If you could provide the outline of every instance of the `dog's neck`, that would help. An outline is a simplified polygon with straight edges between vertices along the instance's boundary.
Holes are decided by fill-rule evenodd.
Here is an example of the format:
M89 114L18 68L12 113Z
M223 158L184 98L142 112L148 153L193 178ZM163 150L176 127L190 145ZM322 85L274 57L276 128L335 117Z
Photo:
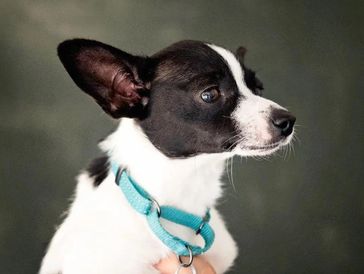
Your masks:
M223 172L224 162L227 157L227 154L209 154L201 155L184 159L170 159L160 152L149 140L145 135L140 127L134 120L123 118L120 123L118 129L100 144L101 148L107 152L111 160L128 169L130 175L158 201L162 205L171 205L195 214L203 215L208 207L212 207L221 195L221 185L220 178Z

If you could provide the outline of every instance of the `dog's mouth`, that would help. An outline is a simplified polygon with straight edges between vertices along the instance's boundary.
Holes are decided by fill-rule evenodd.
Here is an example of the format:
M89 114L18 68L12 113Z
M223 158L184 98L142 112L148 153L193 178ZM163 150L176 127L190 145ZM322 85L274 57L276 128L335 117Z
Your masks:
M243 149L248 150L264 150L262 151L268 150L275 149L279 147L281 144L282 146L282 142L276 142L274 143L273 143L261 146L249 146L243 147Z
M277 143L273 143L260 146L245 146L241 147L242 151L247 152L247 154L259 156L260 155L268 155L273 153L280 149L283 145L284 146L283 142L275 142Z
M272 154L277 151L281 148L289 144L292 138L290 137L282 140L262 145L254 145L242 144L238 145L235 151L236 155L249 156L263 156Z

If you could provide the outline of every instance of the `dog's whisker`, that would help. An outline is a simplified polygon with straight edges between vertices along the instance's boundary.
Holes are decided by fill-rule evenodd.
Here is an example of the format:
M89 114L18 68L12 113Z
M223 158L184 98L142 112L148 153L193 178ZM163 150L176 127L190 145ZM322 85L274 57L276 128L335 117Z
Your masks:
M231 183L234 191L236 194L236 190L234 182L233 169L233 163L234 157L229 158L231 159L230 171L231 175Z

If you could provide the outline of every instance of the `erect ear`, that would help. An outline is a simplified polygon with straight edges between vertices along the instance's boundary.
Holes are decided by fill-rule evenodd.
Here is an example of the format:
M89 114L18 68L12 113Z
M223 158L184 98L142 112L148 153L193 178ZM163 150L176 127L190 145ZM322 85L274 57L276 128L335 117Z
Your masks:
M65 68L73 80L81 89L94 98L97 103L103 108L103 110L114 118L127 117L140 117L144 115L146 105L148 101L151 75L152 70L150 60L145 57L134 56L108 45L96 41L83 39L76 39L63 41L58 47L58 55Z
M245 47L241 46L236 50L236 56L242 67L244 71L244 80L248 88L255 94L261 96L262 94L262 90L264 89L263 84L256 76L256 73L245 65L245 57L247 50Z
M244 60L247 50L245 47L241 46L237 48L236 53L237 58L241 64L244 64Z

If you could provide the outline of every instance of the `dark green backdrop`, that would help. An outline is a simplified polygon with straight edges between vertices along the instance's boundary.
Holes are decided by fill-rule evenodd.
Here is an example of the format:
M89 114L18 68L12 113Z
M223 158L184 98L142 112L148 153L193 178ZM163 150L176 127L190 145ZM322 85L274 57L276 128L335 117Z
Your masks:
M363 232L364 212L363 157L363 50L363 1L279 1L267 0L225 1L70 1L1 1L0 6L0 270L1 274L35 273L47 244L75 186L74 177L87 162L98 154L96 142L116 126L92 101L79 91L67 75L56 56L56 46L62 40L74 37L83 37L97 39L131 52L149 54L180 39L195 39L211 41L234 50L241 44L249 49L247 63L259 71L259 75L265 84L265 96L287 106L297 117L299 142L294 143L295 152L284 157L284 152L263 162L252 159L235 159L233 174L235 192L226 178L226 197L220 202L228 224L240 247L240 254L232 273L266 274L297 273L364 273Z

